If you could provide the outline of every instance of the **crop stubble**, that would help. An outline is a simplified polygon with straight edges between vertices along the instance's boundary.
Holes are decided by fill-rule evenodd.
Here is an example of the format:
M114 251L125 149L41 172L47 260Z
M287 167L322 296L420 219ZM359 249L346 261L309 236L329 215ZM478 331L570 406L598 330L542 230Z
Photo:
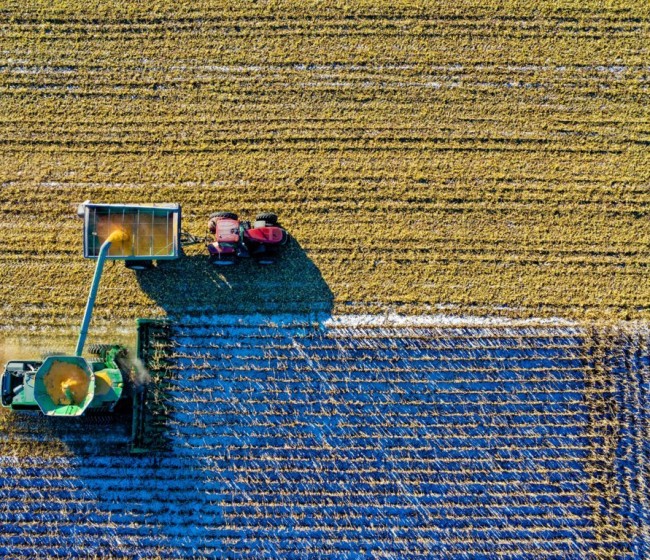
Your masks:
M595 2L526 4L511 1L491 10L471 2L444 2L432 8L415 3L358 3L353 7L331 4L265 3L244 8L235 2L209 2L140 8L122 3L61 2L46 10L39 2L6 5L0 27L3 47L0 75L0 221L3 250L0 256L0 325L66 329L81 314L84 300L78 287L90 282L92 263L82 260L80 227L70 203L85 200L108 202L174 201L183 204L185 228L202 233L208 212L227 209L245 215L275 209L334 294L334 312L395 308L410 312L450 309L456 312L557 315L581 318L649 318L647 268L650 257L647 68L648 7L628 0L608 10ZM211 293L179 268L175 272L205 309L258 311L270 300L276 305L313 305L314 295L299 282L300 271L285 262L288 272L272 273L270 285L247 278L250 268L216 279ZM105 275L96 316L103 323L152 314L152 304L168 313L158 294L144 292L133 274L115 265ZM197 276L209 273L197 262L191 265Z

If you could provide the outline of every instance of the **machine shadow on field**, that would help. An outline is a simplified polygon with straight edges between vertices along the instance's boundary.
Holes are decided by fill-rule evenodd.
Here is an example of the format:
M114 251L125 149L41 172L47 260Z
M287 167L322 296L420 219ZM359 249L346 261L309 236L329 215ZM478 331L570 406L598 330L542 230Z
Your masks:
M333 305L333 295L319 270L296 240L291 238L288 244L281 249L276 263L262 266L251 259L241 259L231 266L216 266L209 262L208 253L203 245L192 246L176 261L161 261L152 269L136 272L141 289L171 318L193 315L272 313L314 313L330 315Z
M144 445L133 453L133 415L127 412L95 417L88 415L77 418L49 418L35 411L29 413L7 412L0 415L0 431L5 431L5 440L0 442L0 457L28 457L35 474L21 484L32 492L31 507L43 511L63 495L74 501L78 496L93 514L93 522L104 528L97 548L78 552L75 542L69 548L83 556L121 557L134 527L147 532L154 531L161 550L175 550L191 541L193 552L214 558L219 538L194 530L205 525L206 514L222 523L227 496L213 499L227 485L218 483L221 472L232 474L230 448L237 449L238 442L228 443L230 427L215 418L236 416L236 399L223 393L231 369L214 364L229 359L208 346L209 356L193 359L191 350L180 349L181 356L176 355L175 341L161 332L142 363L150 374L144 409ZM177 260L161 262L151 269L135 273L141 289L172 322L189 316L240 315L312 315L322 318L332 313L333 295L320 271L297 241L293 239L281 250L276 264L263 266L247 258L230 267L218 267L210 263L207 251L203 245L190 246ZM35 524L22 524L25 538L41 538L41 533ZM53 533L58 542L69 543L67 534ZM179 537L179 527L192 528L187 536ZM52 464L56 466L57 476L51 481ZM121 521L114 522L116 511Z

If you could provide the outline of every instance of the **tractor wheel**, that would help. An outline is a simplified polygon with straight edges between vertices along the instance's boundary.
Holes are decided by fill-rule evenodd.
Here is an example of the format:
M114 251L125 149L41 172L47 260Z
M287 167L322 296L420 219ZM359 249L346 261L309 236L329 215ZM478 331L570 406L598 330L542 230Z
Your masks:
M208 260L209 263L216 266L225 266L234 265L236 262L235 257L232 253L227 256L217 254L210 254Z
M235 260L230 258L225 259L223 258L215 257L210 260L211 264L215 265L216 266L230 266L235 264Z
M256 221L262 221L266 222L267 226L273 226L277 224L278 218L276 214L268 212L257 214Z
M153 260L125 260L125 265L127 269L133 270L137 271L146 270L153 268Z
M216 218L221 218L228 219L237 220L238 217L237 214L230 212L217 212L210 214L209 219Z
M93 344L88 346L88 353L94 355L99 356L105 351L109 350L111 347L111 345L103 344Z

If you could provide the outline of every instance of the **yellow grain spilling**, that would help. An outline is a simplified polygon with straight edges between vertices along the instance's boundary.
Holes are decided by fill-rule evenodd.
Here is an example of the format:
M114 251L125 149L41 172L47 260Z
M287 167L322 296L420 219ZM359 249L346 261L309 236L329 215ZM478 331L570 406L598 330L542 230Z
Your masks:
M116 215L109 217L98 217L97 224L97 237L100 244L110 239L112 243L110 250L110 256L169 256L173 250L172 238L173 226L172 218L168 216L152 216L138 221L133 213L125 216Z
M104 372L101 371L95 374L96 385L95 386L95 395L103 395L107 394L110 390L112 386L112 382L109 376Z
M107 241L108 240L114 243L119 242L127 241L131 236L129 232L122 228L119 228L112 231L108 237Z
M131 243L132 232L128 229L124 227L116 226L108 224L104 228L105 232L104 234L105 240L100 235L100 241L111 241L112 245L110 251L110 255L115 255L124 256L132 254Z
M78 366L64 362L55 362L44 378L45 386L50 397L55 404L60 405L77 405L83 402L88 392L89 382L89 376Z

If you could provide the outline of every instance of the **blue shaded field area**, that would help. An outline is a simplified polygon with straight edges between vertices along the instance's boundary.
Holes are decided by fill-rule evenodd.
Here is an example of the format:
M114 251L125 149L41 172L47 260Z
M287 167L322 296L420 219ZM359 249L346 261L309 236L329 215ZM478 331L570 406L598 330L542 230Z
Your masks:
M129 430L120 423L55 429L40 417L13 414L0 443L0 557L227 558L640 558L648 558L648 413L649 371L648 334L614 329L600 331L557 325L373 326L372 322L337 320L320 323L297 317L265 319L224 317L176 323L168 351L169 384L165 396L167 452L132 457L127 452Z

